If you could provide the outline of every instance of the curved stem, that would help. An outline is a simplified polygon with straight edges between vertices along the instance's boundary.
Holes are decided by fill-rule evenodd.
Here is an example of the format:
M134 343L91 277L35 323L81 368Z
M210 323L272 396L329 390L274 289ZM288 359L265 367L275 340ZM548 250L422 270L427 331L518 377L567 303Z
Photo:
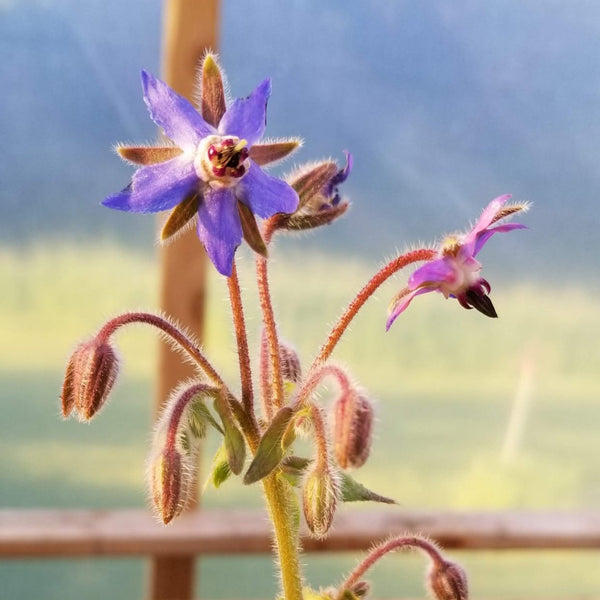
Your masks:
M348 393L351 383L345 372L340 368L334 365L327 364L315 371L307 378L299 395L297 396L292 408L295 410L299 410L305 399L309 397L314 390L321 382L325 377L330 376L334 377L337 381L341 389L342 394Z
M253 395L252 378L247 337L240 286L235 262L234 261L231 275L227 280L237 344L242 394L242 404L246 412L249 416L253 417Z
M437 251L432 249L423 248L408 252L394 259L387 264L374 275L360 291L339 319L329 335L326 343L322 346L318 355L312 364L311 371L326 361L339 341L341 337L352 320L365 303L377 289L381 285L390 277L398 271L407 266L415 262L429 260L435 257Z
M341 600L345 590L351 589L360 579L366 572L370 568L387 553L403 548L408 547L417 548L425 552L435 565L439 565L444 563L444 558L434 544L421 537L415 536L403 536L394 538L375 547L339 587L337 600Z
M264 327L267 344L270 369L270 386L265 386L266 396L263 400L267 419L271 419L275 411L283 406L283 382L277 330L269 286L267 261L264 257L257 255L256 260L256 267L260 304L262 310ZM268 245L272 239L273 229L271 221L266 221L263 232L264 242ZM267 369L265 364L262 369Z
M174 447L180 422L184 412L189 402L199 393L204 392L213 395L219 392L217 389L202 383L198 383L191 386L185 390L172 406L172 411L169 420L167 431L166 445L171 448Z
M202 371L218 386L226 389L225 383L203 354L197 344L177 327L164 318L151 313L139 312L133 312L120 315L108 321L100 330L97 335L98 340L105 341L118 329L123 326L133 323L140 323L150 325L156 327L169 337L175 342L178 349L186 351Z

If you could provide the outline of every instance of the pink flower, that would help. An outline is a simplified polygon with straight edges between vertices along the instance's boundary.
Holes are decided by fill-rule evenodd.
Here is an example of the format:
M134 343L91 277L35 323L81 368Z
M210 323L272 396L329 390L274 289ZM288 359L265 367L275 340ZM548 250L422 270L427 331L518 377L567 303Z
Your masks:
M527 203L506 205L510 195L503 195L490 202L471 231L465 234L453 234L446 237L440 245L437 258L428 262L413 273L408 280L408 284L392 301L386 326L387 331L395 320L408 306L416 296L433 291L441 292L445 298L456 298L463 307L468 309L475 308L488 317L497 317L494 307L488 295L491 289L489 283L479 275L482 266L475 258L483 246L493 234L526 228L524 225L516 223L495 224L513 214L528 209Z

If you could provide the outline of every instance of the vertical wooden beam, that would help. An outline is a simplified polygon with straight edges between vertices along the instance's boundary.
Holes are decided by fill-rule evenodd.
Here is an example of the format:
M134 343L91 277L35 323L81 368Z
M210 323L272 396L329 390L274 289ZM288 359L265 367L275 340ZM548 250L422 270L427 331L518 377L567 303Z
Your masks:
M162 72L167 83L180 94L192 101L199 62L206 49L218 49L219 0L166 0L164 7L163 56ZM201 338L203 330L205 302L206 256L193 228L172 243L160 249L161 275L160 305L163 310ZM152 558L149 596L153 600L191 600L194 590L194 569L195 559L193 555L172 555ZM156 408L158 409L178 382L192 375L194 371L164 342L159 349L159 358Z

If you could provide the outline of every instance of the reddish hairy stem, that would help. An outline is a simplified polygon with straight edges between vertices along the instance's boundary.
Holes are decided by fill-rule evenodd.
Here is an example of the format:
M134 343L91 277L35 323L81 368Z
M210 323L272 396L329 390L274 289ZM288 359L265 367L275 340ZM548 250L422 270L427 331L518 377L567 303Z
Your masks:
M398 271L414 262L430 260L435 257L437 250L423 248L408 252L396 258L387 264L374 275L360 291L339 319L329 335L327 341L322 347L311 368L312 371L327 360L351 321L366 302L378 288L381 285L390 277Z
M159 329L177 343L177 347L187 352L189 355L205 374L217 385L226 389L224 382L203 354L198 346L178 328L162 317L150 313L138 312L125 313L110 320L101 328L97 335L98 339L104 342L118 329L123 326L133 323L140 323L153 326Z
M262 365L263 372L262 376L265 381L263 395L266 393L264 400L266 416L270 421L276 409L283 407L283 381L279 349L279 344L276 325L269 286L267 260L263 257L257 255L256 262L257 282L267 344L270 369L268 381L271 385L267 385L266 365ZM272 221L266 221L263 233L265 244L269 244L272 238L273 232Z
M232 274L227 280L228 287L238 350L238 355L242 393L242 404L247 414L253 419L253 395L252 378L246 329L240 288L236 265L234 260L232 268Z
M172 448L175 444L178 426L184 411L189 402L200 392L206 392L217 393L217 389L202 383L199 383L187 388L181 395L173 407L167 431L166 445Z
M327 467L328 463L328 451L327 438L325 429L325 425L321 408L314 404L310 404L310 409L314 431L314 435L317 446L317 455L316 459L317 463L316 469Z
M296 399L293 406L293 410L298 410L305 398L309 397L313 391L321 382L325 377L330 376L335 377L341 388L342 393L346 394L351 386L351 383L346 374L342 369L334 365L327 364L320 368L311 374L305 382L301 392Z
M434 544L421 537L415 536L403 536L394 538L375 547L359 565L354 570L339 588L337 600L341 600L344 590L348 590L360 580L366 572L371 567L386 554L395 550L408 547L417 548L426 553L431 560L436 565L444 564L444 558Z

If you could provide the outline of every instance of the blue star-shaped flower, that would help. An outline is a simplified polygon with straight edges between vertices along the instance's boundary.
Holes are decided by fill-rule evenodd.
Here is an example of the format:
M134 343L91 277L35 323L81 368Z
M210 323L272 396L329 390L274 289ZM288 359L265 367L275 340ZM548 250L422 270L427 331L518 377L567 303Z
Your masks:
M136 171L129 186L104 200L103 204L111 208L131 212L149 213L174 209L163 230L162 239L169 238L197 215L197 233L214 265L221 274L231 276L234 253L244 237L256 251L263 250L254 215L267 218L277 213L293 213L298 205L298 195L290 185L264 172L259 166L283 157L298 147L300 141L294 140L263 144L255 144L264 134L266 122L266 106L271 90L271 79L265 79L247 98L237 99L226 107L221 74L212 56L207 55L202 71L201 114L185 99L160 80L143 71L142 80L144 99L153 120L174 144L170 146L118 147L120 155L134 163L144 165Z

